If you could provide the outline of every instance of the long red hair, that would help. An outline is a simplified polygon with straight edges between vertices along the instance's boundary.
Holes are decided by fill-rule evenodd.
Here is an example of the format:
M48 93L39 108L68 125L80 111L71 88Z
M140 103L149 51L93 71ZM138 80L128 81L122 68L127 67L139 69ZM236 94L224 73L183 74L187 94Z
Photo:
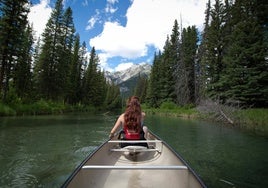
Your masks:
M141 120L142 116L140 102L139 103L139 98L135 96L133 96L128 99L126 109L124 115L124 117L125 125L128 130L132 130L136 132L140 132L141 130Z

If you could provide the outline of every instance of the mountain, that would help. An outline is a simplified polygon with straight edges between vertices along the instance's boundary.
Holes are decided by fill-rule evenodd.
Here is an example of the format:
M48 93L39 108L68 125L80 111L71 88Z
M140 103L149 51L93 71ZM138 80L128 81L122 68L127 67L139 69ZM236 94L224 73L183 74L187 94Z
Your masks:
M151 69L151 65L147 63L142 63L140 64L136 64L127 69L122 71L112 72L107 71L105 72L105 76L108 81L113 82L120 87L121 94L125 94L131 92L135 87L138 80L139 76L143 76L147 77L150 75Z

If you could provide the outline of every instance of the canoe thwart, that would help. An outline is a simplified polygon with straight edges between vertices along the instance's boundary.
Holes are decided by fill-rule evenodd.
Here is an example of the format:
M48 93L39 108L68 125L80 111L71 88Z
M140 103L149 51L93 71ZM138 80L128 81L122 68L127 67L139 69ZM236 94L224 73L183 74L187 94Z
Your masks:
M110 151L119 152L150 152L154 151L161 152L157 149L146 149L148 148L143 149L129 148L122 148L118 149L110 149Z
M162 143L162 141L160 140L109 140L108 143Z
M99 169L122 170L129 170L127 169L134 170L140 170L138 169L147 170L186 170L188 169L187 166L181 165L171 165L163 166L165 165L157 166L149 166L145 165L129 166L125 165L121 166L105 165L86 165L81 168L83 169L89 170L94 169Z

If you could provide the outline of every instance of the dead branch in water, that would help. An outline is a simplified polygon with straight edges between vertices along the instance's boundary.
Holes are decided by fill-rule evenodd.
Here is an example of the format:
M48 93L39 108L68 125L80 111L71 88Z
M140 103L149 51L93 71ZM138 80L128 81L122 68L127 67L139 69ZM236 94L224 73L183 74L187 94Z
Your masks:
M231 124L233 125L235 121L235 110L236 112L239 108L240 110L238 103L236 103L232 101L228 101L228 103L222 104L217 101L207 100L202 100L197 108L199 112L210 116L211 117L216 120L219 121Z

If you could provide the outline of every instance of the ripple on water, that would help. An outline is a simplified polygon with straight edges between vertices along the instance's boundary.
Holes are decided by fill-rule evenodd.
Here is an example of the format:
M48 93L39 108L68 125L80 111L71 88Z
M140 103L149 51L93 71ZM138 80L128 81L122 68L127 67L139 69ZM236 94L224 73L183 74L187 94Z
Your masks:
M38 184L38 180L37 177L31 174L27 174L27 173L25 174L19 174L15 175L13 180L11 181L10 186L11 187L15 188L18 187L18 188L25 187L34 187Z
M80 148L75 151L76 154L85 153L90 153L95 150L97 146L88 146Z

